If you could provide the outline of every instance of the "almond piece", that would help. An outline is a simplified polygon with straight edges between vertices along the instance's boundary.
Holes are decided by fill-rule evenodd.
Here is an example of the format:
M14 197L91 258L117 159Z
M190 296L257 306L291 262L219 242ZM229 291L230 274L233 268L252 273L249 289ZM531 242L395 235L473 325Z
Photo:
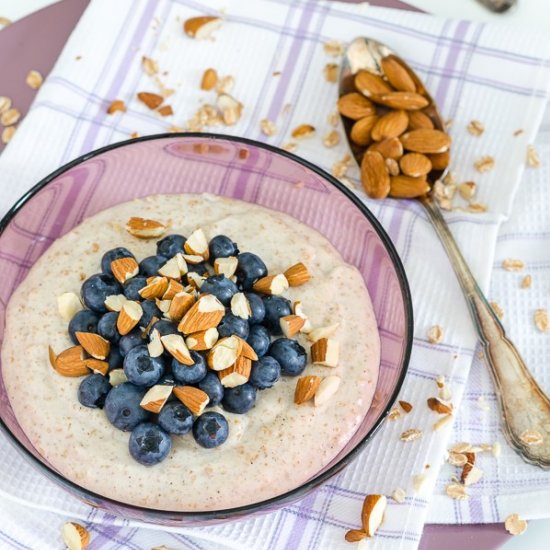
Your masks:
M312 330L308 334L308 339L314 342L320 339L325 338L330 338L336 331L339 327L339 323L335 323L333 324L322 327L318 327Z
M162 297L162 301L169 301L173 299L175 295L183 291L184 287L181 283L173 279L168 279L168 285L166 290ZM168 311L170 303L168 307L166 311Z
M182 291L174 295L170 303L167 313L169 317L172 321L180 321L184 315L188 312L195 302L195 298L192 294Z
M141 218L139 217L131 217L126 224L126 230L132 235L138 238L146 239L159 237L165 233L167 226L155 220Z
M225 313L225 308L221 302L213 295L203 295L198 300L187 312L182 319L178 326L178 330L186 335L208 329L217 327Z
M405 413L409 413L413 408L413 406L409 403L405 401L401 401L400 399L399 404L401 407L405 412Z
M67 377L77 377L86 375L90 372L85 363L84 354L84 350L82 346L74 346L65 350L56 356L54 351L49 345L49 360L52 367L60 374Z
M206 276L202 276L195 272L188 272L187 277L188 282L190 287L191 287L195 289L200 289L202 286L207 277Z
M204 260L203 256L188 254L184 254L183 257L184 259L188 264L195 265L202 263Z
M90 541L90 535L86 528L77 523L71 522L66 522L63 526L62 534L64 543L68 548L70 550L84 550L88 545Z
M112 387L115 387L119 385L128 381L127 377L122 368L120 368L111 370L108 374L109 378L109 382Z
M139 271L139 266L135 258L131 257L125 257L111 261L111 269L114 276L117 280L119 282L122 284L131 278L137 275Z
M143 315L143 310L141 304L135 301L126 301L123 305L117 319L117 329L120 335L123 336L129 333L138 323Z
M220 371L228 368L233 365L241 354L243 347L242 340L234 335L229 337L223 338L218 341L209 352L207 358L208 366L215 371Z
M391 92L379 95L374 95L370 98L376 103L378 103L394 109L415 110L423 109L425 107L429 105L429 101L423 96L419 94L411 92L398 91L396 92Z
M429 154L428 157L431 161L433 170L443 170L447 168L450 162L450 155L449 151L445 151L445 152L433 154Z
M161 106L164 100L162 96L158 94L149 92L141 92L137 94L138 99L148 107L149 109L154 110Z
M363 70L357 72L354 81L355 87L366 97L378 96L392 92L392 88L379 75Z
M109 355L110 349L110 343L108 341L97 334L85 332L80 332L76 331L75 335L79 343L88 354L97 359L104 360Z
M70 321L78 311L82 311L83 307L79 297L75 293L71 292L66 292L57 297L58 310L63 320Z
M220 28L222 24L222 19L214 16L198 16L186 20L183 25L183 30L189 37L197 39L204 39L211 38L213 32L214 32Z
M194 362L182 336L178 334L168 334L160 337L162 343L165 350L176 359L176 360L185 365L193 365Z
M269 295L282 295L289 287L289 283L284 274L279 274L277 275L270 275L260 279L253 284L253 290L259 293Z
M249 302L244 293L240 292L234 294L231 300L230 307L231 305L231 313L236 316L246 320L251 317L252 313L251 308Z
M341 377L334 375L330 375L322 379L314 397L314 404L316 407L324 404L328 402L331 398L337 391L339 387L341 382Z
M173 108L169 105L163 105L157 109L157 113L161 116L164 117L171 116L175 113L173 113Z
M312 375L314 376L303 376L298 379L296 384L294 398L294 403L298 405L302 404L314 398L316 392L321 382L321 378L318 376Z
M147 285L138 291L139 295L146 300L151 300L157 298L162 298L168 288L169 280L165 277L149 277L147 280Z
M515 536L523 534L526 531L528 524L526 520L521 519L517 513L515 513L508 516L505 520L505 528L510 534Z
M218 372L219 379L222 385L227 388L233 388L248 382L250 375L252 363L250 359L241 356L236 359L235 363L231 366Z
M337 104L340 114L353 120L359 120L367 116L376 114L376 109L373 103L363 95L357 92L353 92L340 97Z
M312 330L312 325L304 311L301 301L294 301L292 308L294 314L300 316L304 320L304 324L301 329L301 333L310 333Z
M107 109L107 114L111 115L117 112L126 112L126 107L125 102L119 99L114 99L110 104Z
M110 295L105 299L104 303L108 311L117 311L117 312L121 310L123 305L127 300L126 296L120 294L118 295Z
M186 338L186 344L189 350L196 351L203 351L211 349L215 345L218 340L219 336L218 330L215 328L211 328L204 331L197 332L190 335Z
M173 392L177 399L181 401L192 413L193 415L197 416L201 415L210 400L208 395L203 391L197 388L190 386L177 386L173 388Z
M469 497L464 486L457 483L453 483L447 485L445 489L447 495L452 498L456 500L467 500Z
M386 497L382 495L367 495L364 501L361 515L363 528L368 537L373 537L375 533L381 524L384 518L384 514L387 503Z
M371 131L371 136L374 141L380 141L391 138L395 138L401 135L407 129L408 123L408 116L405 110L398 110L394 111L391 111L379 118Z
M361 164L361 182L366 193L370 198L377 199L382 199L387 197L390 191L390 178L384 158L379 152L373 151L367 151L364 155Z
M315 127L309 124L302 124L292 129L291 136L296 139L303 139L311 137L315 134Z
M475 182L471 181L467 181L462 183L458 185L458 189L459 193L464 200L469 200L473 198L476 192L477 186Z
M283 333L287 338L291 338L297 334L301 330L305 323L304 319L297 315L287 315L289 316L284 316L279 319L280 326Z
M451 138L445 133L439 130L431 129L420 129L416 130L413 130L402 135L400 138L404 148L410 151L421 153L443 153L449 149L451 142Z
M154 76L154 75L158 74L159 70L158 62L146 56L142 56L142 67L145 73L150 76Z
M466 486L472 485L476 483L480 480L483 475L483 471L470 463L466 463L463 468L460 481Z
M209 253L208 242L205 235L203 230L199 228L196 230L189 236L184 245L184 249L187 254L196 255L201 256L205 261L209 259Z
M165 277L180 280L182 275L185 275L188 271L187 264L184 257L183 253L178 253L173 257L166 262L158 271L159 274Z
M216 85L218 81L218 76L216 70L212 68L209 68L204 71L201 81L200 88L206 91L212 90Z
M256 353L252 347L246 341L239 337L235 336L236 338L240 340L241 344L241 350L239 354L253 361L257 361L258 357Z
M397 91L412 92L416 92L416 85L409 72L394 55L390 55L383 58L380 63L382 70L390 83Z
M339 342L335 340L327 338L322 338L314 342L311 348L311 357L313 363L329 367L338 367L339 351Z
M390 189L389 196L396 198L415 198L424 195L429 192L430 187L427 181L423 178L414 178L404 175L390 176Z
M353 142L354 143L361 146L366 146L370 144L372 140L371 132L376 123L378 119L378 115L369 115L365 117L356 121L353 125L350 132L350 137Z
M368 151L379 152L385 159L389 159L387 158L398 160L403 154L403 146L401 142L397 137L387 139L377 142L373 143L368 147Z
M233 256L222 258L216 258L213 265L215 274L222 274L226 276L224 277L230 278L234 275L237 269L238 263L238 259Z
M240 102L228 94L220 94L217 99L217 108L221 111L223 119L225 125L230 126L236 124L240 119L242 114L243 106Z
M408 153L400 159L399 163L401 170L405 175L416 178L427 175L431 171L432 165L428 157L420 153Z
M284 273L290 287L294 287L299 286L308 282L312 278L306 266L301 262L300 262L288 268Z
M345 535L345 539L346 541L351 543L356 542L358 542L362 540L367 536L365 532L362 530L353 529L348 531L347 531Z
M159 384L151 387L142 398L140 405L145 410L158 414L162 409L171 394L173 389L173 385L163 385Z
M439 414L451 414L453 411L453 407L443 402L439 399L435 397L430 397L427 401L428 408L433 411Z
M150 357L160 357L164 352L164 348L159 331L155 329L150 335L150 341L147 345L148 350Z
M422 111L417 110L415 111L411 111L408 113L409 117L409 130L424 129L433 129L434 125L432 121L429 116Z

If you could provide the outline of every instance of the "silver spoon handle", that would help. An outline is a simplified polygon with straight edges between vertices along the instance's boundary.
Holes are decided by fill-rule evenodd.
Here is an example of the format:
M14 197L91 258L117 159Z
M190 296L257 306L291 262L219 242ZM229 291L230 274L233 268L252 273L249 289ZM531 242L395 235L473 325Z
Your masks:
M479 287L457 245L439 208L431 198L425 197L421 201L446 251L460 283L481 342L484 349L486 359L495 383L496 391L503 415L505 435L510 445L528 462L544 468L550 468L550 401L535 381L513 343L506 337L504 329Z
M516 0L478 0L479 2L491 11L498 13L504 13L509 9L516 4Z

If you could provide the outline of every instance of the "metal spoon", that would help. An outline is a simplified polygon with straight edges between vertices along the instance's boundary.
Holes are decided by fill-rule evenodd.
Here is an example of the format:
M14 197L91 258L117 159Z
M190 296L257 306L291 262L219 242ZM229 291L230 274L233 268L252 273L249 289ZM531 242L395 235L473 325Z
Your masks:
M507 11L512 7L516 5L517 0L479 0L477 1L491 11L497 13L503 13Z
M503 415L503 430L509 444L526 462L550 469L550 401L534 379L513 343L506 337L504 329L473 276L434 198L429 194L418 199L424 208L449 257L465 297L487 359ZM431 104L423 110L431 119L437 129L443 130L444 126L436 105L413 70L387 46L372 39L360 37L350 43L345 53L340 76L339 96L352 92L353 76L360 68L381 74L380 60L389 55L396 56L415 82L418 91L429 100ZM349 139L350 121L343 119L350 147L358 163L359 152ZM430 174L431 183L445 175L440 172Z

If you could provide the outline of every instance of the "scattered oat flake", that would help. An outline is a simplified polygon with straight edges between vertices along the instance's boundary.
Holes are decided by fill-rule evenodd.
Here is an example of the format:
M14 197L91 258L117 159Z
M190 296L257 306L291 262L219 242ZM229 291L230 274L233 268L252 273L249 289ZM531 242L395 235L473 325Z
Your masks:
M442 388L444 387L446 383L445 378L443 375L438 375L435 381L438 388Z
M2 113L0 117L0 123L4 126L10 126L16 124L19 120L21 116L20 111L15 108L10 108Z
M535 446L539 445L543 443L543 437L541 433L535 430L525 430L520 436L520 440L526 444L531 446Z
M184 131L184 128L177 126L171 125L167 130L168 132L173 133L179 133Z
M526 520L521 519L517 513L515 513L508 516L505 520L505 528L510 534L515 536L523 534L526 531L528 524Z
M534 168L538 168L540 165L540 159L538 153L533 145L528 145L527 148L527 162L528 166Z
M501 319L504 317L504 312L500 305L496 302L493 301L489 303L494 312L500 320Z
M476 120L473 120L468 124L467 129L469 133L475 136L481 136L483 133L485 129L483 125L480 121Z
M446 425L450 423L452 420L453 416L452 414L448 414L444 416L443 416L437 421L434 423L432 427L433 431L437 431L442 428Z
M418 439L422 436L422 431L418 429L411 429L404 431L400 436L400 440L405 442L412 441Z
M446 130L451 128L453 124L453 118L444 120L444 124L443 122L444 127Z
M524 132L524 130L522 129L518 129L514 131L513 136L517 137L518 136L523 134Z
M474 167L478 172L482 173L487 172L493 169L495 165L495 159L491 156L483 156L474 163Z
M159 69L158 62L146 56L142 56L142 66L144 71L147 75L152 76L158 73Z
M336 111L334 111L328 115L327 120L327 121L331 126L335 127L338 125L339 117L339 113Z
M26 78L26 84L31 88L36 90L40 88L43 82L43 78L40 72L35 70L30 70Z
M275 123L272 121L268 119L262 119L260 122L260 127L263 134L267 136L272 136L276 133L277 129Z
M549 325L548 314L546 309L536 309L534 315L534 321L537 328L540 332L547 332L549 329Z
M233 76L228 75L218 80L215 87L218 94L225 94L230 93L234 86L235 80Z
M452 498L458 500L464 500L468 499L468 495L466 492L466 488L462 485L457 483L453 483L446 486L445 490L447 495Z
M335 40L331 40L324 43L324 52L330 56L337 57L343 55L344 51L344 44Z
M405 502L406 494L405 490L400 487L398 487L393 491L392 496L393 500L394 500L399 503L401 503Z
M448 457L447 456L447 461L450 465L457 466L464 466L468 461L466 455L462 453L454 452L450 451Z
M431 327L428 331L427 336L429 342L433 344L437 344L441 342L443 339L444 334L443 329L441 326L437 325Z
M287 142L282 146L283 150L290 152L293 152L297 150L298 146L299 145L295 142Z
M16 131L16 127L14 126L10 126L5 128L4 128L1 135L1 139L2 143L6 144L10 142L14 135Z
M488 210L487 205L477 202L470 202L466 210L471 213L483 213L487 211Z
M495 458L497 458L500 456L502 448L500 443L499 442L495 442L492 446L492 453Z
M477 402L478 408L484 411L489 411L490 409L490 407L486 401L484 396L482 395L481 394L478 398Z
M394 407L389 411L388 416L388 420L393 421L398 419L401 415L401 411L398 407Z
M277 77L275 76L280 76L282 74L281 71L274 71L272 74L272 76Z
M293 138L298 139L302 139L312 137L315 133L315 127L309 124L301 124L292 130L291 134Z
M532 276L529 274L523 277L520 283L520 287L523 289L526 289L531 287L532 281Z
M10 109L12 104L12 102L10 98L6 96L0 96L0 114L1 114Z
M475 182L471 181L467 181L458 185L458 189L460 196L466 200L472 199L476 192L477 186Z
M336 146L340 141L340 135L338 131L334 130L331 131L323 137L323 144L328 148L330 148Z
M339 181L350 190L356 190L357 188L356 184L349 178L345 176L344 176L340 178L339 177Z
M343 158L334 163L332 167L332 175L337 178L341 178L346 175L348 169L352 159L350 155L346 154Z
M449 449L450 452L459 453L471 452L472 448L472 444L465 442L459 442L455 444Z
M306 184L302 181L298 181L293 184L293 185L295 188L300 189L304 187L305 185Z
M408 402L400 400L399 403L399 404L403 410L407 413L409 413L413 408L413 406Z
M0 17L0 27L5 27L11 24L12 22L9 18L1 16Z
M338 79L338 68L339 68L338 64L332 63L327 63L324 68L324 72L325 80L328 82L332 83L336 83Z
M507 271L515 272L520 271L522 271L525 267L525 263L521 260L517 259L513 259L507 258L509 259L504 259L502 262L502 267Z
M421 492L424 485L428 477L424 474L419 474L414 476L413 477L413 488L415 493L417 494Z

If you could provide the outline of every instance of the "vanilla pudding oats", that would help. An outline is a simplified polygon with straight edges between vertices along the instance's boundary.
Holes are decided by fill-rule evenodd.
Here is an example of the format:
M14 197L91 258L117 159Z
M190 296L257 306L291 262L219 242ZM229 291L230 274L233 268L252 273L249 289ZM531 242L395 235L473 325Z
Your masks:
M241 201L207 195L155 195L101 211L52 244L14 293L8 307L6 332L2 352L2 370L9 398L20 425L42 455L65 477L98 494L131 504L158 509L184 511L226 509L268 499L299 486L332 460L353 434L371 405L379 369L380 343L371 302L359 271L347 264L323 236L289 216Z

